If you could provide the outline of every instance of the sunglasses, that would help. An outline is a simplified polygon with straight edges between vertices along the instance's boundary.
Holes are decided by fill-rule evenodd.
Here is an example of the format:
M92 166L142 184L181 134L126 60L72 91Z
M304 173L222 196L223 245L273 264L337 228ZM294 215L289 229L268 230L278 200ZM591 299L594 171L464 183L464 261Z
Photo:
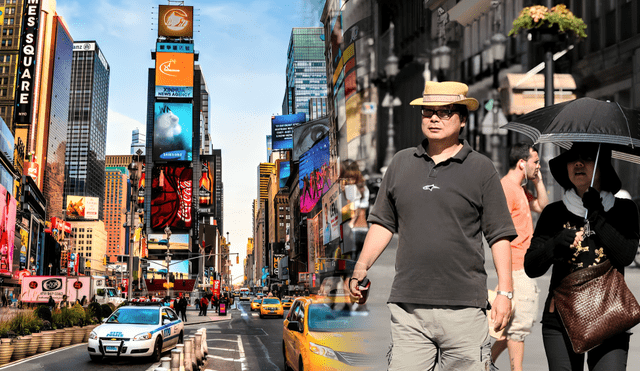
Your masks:
M575 152L571 152L567 157L567 162L573 162L581 160L582 161L588 161L595 162L596 157L595 154L581 153Z
M440 109L436 110L427 108L423 108L422 111L422 116L426 118L430 118L431 117L435 114L441 119L447 119L451 118L454 113L458 113L459 111L451 109Z

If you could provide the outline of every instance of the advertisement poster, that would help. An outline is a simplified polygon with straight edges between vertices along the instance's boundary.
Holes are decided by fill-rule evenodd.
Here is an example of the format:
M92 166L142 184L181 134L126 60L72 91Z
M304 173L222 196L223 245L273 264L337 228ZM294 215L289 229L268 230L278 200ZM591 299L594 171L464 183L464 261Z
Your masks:
M169 246L171 250L189 250L189 234L172 234L169 241L166 240L166 235L162 233L152 233L148 235L147 249L156 250L158 249L163 250L167 250L167 243L169 242Z
M163 97L174 97L193 98L193 92L194 54L190 53L156 52L156 70L155 74L156 96Z
M293 128L306 121L306 113L298 113L296 114L273 116L271 117L272 125L272 150L293 149Z
M0 274L3 275L11 276L12 272L15 233L16 215L16 201L4 187L5 186L0 185Z
M156 102L154 115L153 156L154 161L192 161L192 142L193 108L192 104L182 103Z
M326 135L329 131L329 123L328 118L321 118L321 119L310 121L295 127L293 130L293 144L292 161L298 161L301 155L312 147L314 143Z
M331 186L330 171L330 167L329 138L325 137L317 143L310 149L301 156L299 164L299 187L301 191L300 198L300 213L307 213L311 211L323 194L327 192Z
M212 291L213 295L220 297L220 280L213 280L212 286Z
M66 214L67 219L72 220L97 220L99 215L99 198L95 197L75 196L67 195Z
M189 271L189 260L172 260L169 267L169 273L188 275ZM149 260L149 266L148 271L161 272L166 273L167 269L166 261L162 260Z
M279 161L278 175L279 179L279 187L281 188L285 187L286 184L290 176L290 162L288 161Z
M307 219L308 257L308 267L311 269L315 269L316 264L317 252L317 247L315 247L319 244L318 221L318 216Z
M334 183L330 189L323 197L323 208L322 212L323 218L323 243L326 244L335 239L340 237L340 225L342 221L341 210L341 201L339 191L339 183Z
M187 229L192 227L192 187L193 169L186 167L155 166L152 171L151 208L151 225L152 229L164 229L167 225L172 229Z
M193 6L188 6L159 5L158 20L158 36L175 37L184 37L193 38Z

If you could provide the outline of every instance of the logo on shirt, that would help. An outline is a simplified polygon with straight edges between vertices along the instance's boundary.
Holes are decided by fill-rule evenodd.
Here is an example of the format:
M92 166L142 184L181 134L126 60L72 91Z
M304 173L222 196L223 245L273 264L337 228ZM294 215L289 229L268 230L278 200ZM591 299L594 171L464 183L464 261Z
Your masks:
M435 189L439 189L441 188L433 184L429 185L427 185L422 188L424 190L433 191Z

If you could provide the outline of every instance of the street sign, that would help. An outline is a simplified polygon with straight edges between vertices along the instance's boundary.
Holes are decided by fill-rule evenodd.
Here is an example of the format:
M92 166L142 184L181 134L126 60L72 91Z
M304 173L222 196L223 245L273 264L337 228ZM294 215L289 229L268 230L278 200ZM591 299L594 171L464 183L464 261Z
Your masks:
M489 99L484 106L487 111L491 112L493 108L494 102L494 100L493 99Z
M362 105L362 109L361 113L364 114L375 114L377 110L377 107L375 102L364 102Z

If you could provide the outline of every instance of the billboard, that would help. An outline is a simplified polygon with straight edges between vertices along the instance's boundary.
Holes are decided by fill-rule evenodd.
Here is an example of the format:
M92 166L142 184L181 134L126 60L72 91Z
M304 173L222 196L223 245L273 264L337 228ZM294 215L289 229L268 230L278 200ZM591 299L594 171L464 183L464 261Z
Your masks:
M193 38L193 6L183 6L159 5L158 28L158 36L162 36L175 38L182 37Z
M179 273L186 275L190 274L189 273L189 260L171 260L169 268L169 272L174 274ZM159 273L163 272L166 273L167 269L166 261L162 260L149 260L149 271L154 271Z
M168 97L193 98L194 53L170 52L156 52L155 92L157 97Z
M299 161L300 156L311 148L315 142L316 142L329 132L329 123L328 118L321 118L321 119L310 121L293 128L293 142L292 161Z
M330 169L329 165L330 161L329 144L329 138L326 136L314 145L300 157L299 168L299 187L301 191L300 198L300 213L307 213L311 211L323 194L327 192L331 186Z
M99 198L95 197L75 196L67 195L66 206L66 216L68 220L97 220L99 215Z
M167 225L172 229L186 229L191 228L193 223L192 212L192 188L193 170L188 167L155 166L152 171L151 192L151 229L164 229Z
M147 241L147 248L151 250L152 249L166 250L166 246L167 242L166 235L162 233L149 233ZM172 234L169 240L171 250L189 250L189 234Z
M15 123L21 125L30 125L32 117L35 81L36 75L35 67L38 56L38 42L40 13L40 0L31 0L29 1L23 1L22 20L21 25L19 54L15 98Z
M155 102L154 119L153 161L192 161L193 106L189 103L181 103Z
M342 210L341 200L339 192L339 183L336 182L323 197L323 243L326 244L340 237L340 224L342 223L342 219L341 208Z
M288 180L290 176L290 161L279 161L278 159L278 169L279 187L281 188L285 187Z
M31 277L24 277L21 284L22 288L20 297L20 301L32 303L47 303L50 296L57 302L62 301L64 295L67 295L67 300L72 303L77 299L79 300L85 295L87 299L91 298L91 277L86 276L82 277L69 277L43 276L35 276Z
M15 236L16 212L16 201L6 189L4 186L0 185L0 275L12 275L13 263L14 244Z
M278 150L293 149L293 128L301 123L306 121L306 113L299 113L295 114L274 116L271 117L272 127L272 150Z
M14 135L9 128L3 119L0 116L0 149L10 161L12 164L14 160L14 150L15 142Z

